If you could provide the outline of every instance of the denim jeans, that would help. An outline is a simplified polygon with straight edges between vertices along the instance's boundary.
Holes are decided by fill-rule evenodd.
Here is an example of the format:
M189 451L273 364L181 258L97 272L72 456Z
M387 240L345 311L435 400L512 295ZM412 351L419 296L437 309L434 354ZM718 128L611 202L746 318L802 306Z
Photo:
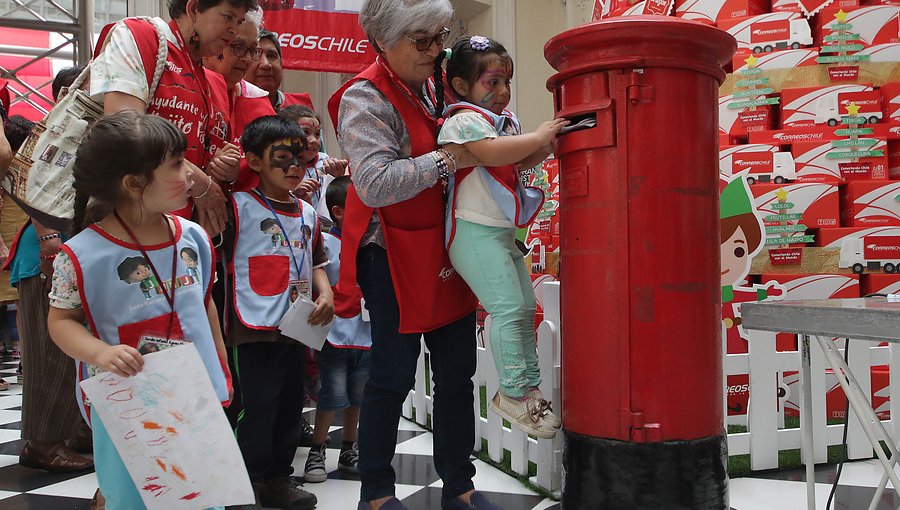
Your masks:
M356 407L361 406L364 390L369 373L370 365L370 350L343 347L339 348L327 342L316 356L316 362L318 366L321 385L318 395L317 410L334 411L339 411L351 406Z
M415 382L416 366L421 346L420 334L399 334L399 309L392 282L386 251L374 243L360 248L357 258L358 280L370 315L372 331L371 368L363 399L359 429L359 473L362 483L361 500L368 501L395 495L396 476L391 463L395 452L399 420L403 403ZM433 399L434 465L443 482L443 498L454 498L474 488L472 479L476 471L470 457L475 441L473 381L476 365L475 313L423 335L430 355Z

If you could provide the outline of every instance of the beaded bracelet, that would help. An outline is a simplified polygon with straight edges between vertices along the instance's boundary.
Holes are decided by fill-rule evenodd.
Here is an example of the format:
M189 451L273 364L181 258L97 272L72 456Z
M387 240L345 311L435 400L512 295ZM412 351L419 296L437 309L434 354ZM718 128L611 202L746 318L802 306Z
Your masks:
M210 175L208 182L207 188L200 194L193 197L194 200L201 199L209 192L212 186L213 180L213 179Z
M56 233L46 234L48 235L41 236L38 238L39 242L43 242L48 241L55 238L61 238L61 234L57 232Z
M44 255L44 254L39 255L39 260L44 261L52 261L57 257L57 253L53 253L55 254Z
M450 175L450 171L446 161L440 154L440 150L436 150L431 153L432 158L439 172L439 179L444 180L444 181L448 180Z
M452 168L451 172L455 172L458 168L457 162L454 155L445 149L441 148L436 151L441 154L449 161Z

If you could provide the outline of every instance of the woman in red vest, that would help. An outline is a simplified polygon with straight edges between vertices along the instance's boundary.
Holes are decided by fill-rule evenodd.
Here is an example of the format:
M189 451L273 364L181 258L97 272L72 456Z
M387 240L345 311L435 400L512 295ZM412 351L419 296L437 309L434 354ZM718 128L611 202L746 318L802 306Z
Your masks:
M228 140L228 113L216 107L202 63L202 58L221 54L236 37L247 10L257 8L257 0L169 0L168 8L171 21L167 23L157 18L153 23L127 18L116 24L109 33L102 51L92 65L90 90L93 97L102 96L105 114L109 114L128 109L157 114L175 123L186 136L188 143L184 158L200 170L193 173L194 184L190 191L199 223L213 236L224 230L226 211L224 194L212 176L214 168L226 169L217 178L230 181L237 177L238 163L226 146ZM156 64L158 46L157 33L164 35L167 45L167 54L164 71L154 95L150 97L149 82ZM189 207L175 213L190 217L193 208Z
M359 300L341 299L361 290L372 322L372 366L363 401L359 429L359 472L362 483L360 509L402 510L408 508L394 497L397 480L392 465L402 404L414 383L422 334L429 351L434 393L434 462L443 483L441 508L447 510L499 510L484 494L474 490L472 478L476 471L469 457L476 437L472 378L476 368L475 297L452 267L444 246L444 214L443 183L452 171L477 164L468 151L439 149L436 142L439 117L444 105L442 79L435 92L428 87L431 76L441 77L443 49L453 11L449 0L367 0L360 12L360 22L378 55L376 62L344 86L329 100L329 110L338 129L338 141L350 161L352 184L346 199L340 273L336 302L339 315L349 317L358 312Z

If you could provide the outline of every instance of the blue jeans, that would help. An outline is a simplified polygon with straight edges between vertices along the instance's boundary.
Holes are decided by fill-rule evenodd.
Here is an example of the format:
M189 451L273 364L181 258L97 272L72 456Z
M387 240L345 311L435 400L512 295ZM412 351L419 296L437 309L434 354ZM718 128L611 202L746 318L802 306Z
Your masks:
M316 362L319 368L319 375L321 387L318 393L317 410L334 411L342 410L350 406L357 407L361 406L364 390L370 369L370 351L365 349L338 347L326 342L321 350L316 356Z
M398 426L403 403L415 382L416 367L421 345L420 334L399 334L399 309L391 277L386 251L374 243L360 248L357 258L358 280L370 314L372 331L371 368L363 399L359 428L359 474L362 482L361 499L365 502L395 495L396 475L391 464L396 446ZM442 492L444 498L454 498L473 489L474 465L470 458L475 438L474 426L475 422L473 386L472 378L476 369L475 312L459 320L423 335L430 354L433 399L434 465L444 484Z

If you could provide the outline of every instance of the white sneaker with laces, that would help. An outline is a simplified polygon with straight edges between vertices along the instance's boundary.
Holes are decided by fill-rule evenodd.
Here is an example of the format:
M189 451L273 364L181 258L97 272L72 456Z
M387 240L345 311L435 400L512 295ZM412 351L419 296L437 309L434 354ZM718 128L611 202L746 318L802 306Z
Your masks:
M326 452L326 444L319 446L311 446L304 470L304 481L312 483L317 483L324 482L327 478L327 472L325 464Z

